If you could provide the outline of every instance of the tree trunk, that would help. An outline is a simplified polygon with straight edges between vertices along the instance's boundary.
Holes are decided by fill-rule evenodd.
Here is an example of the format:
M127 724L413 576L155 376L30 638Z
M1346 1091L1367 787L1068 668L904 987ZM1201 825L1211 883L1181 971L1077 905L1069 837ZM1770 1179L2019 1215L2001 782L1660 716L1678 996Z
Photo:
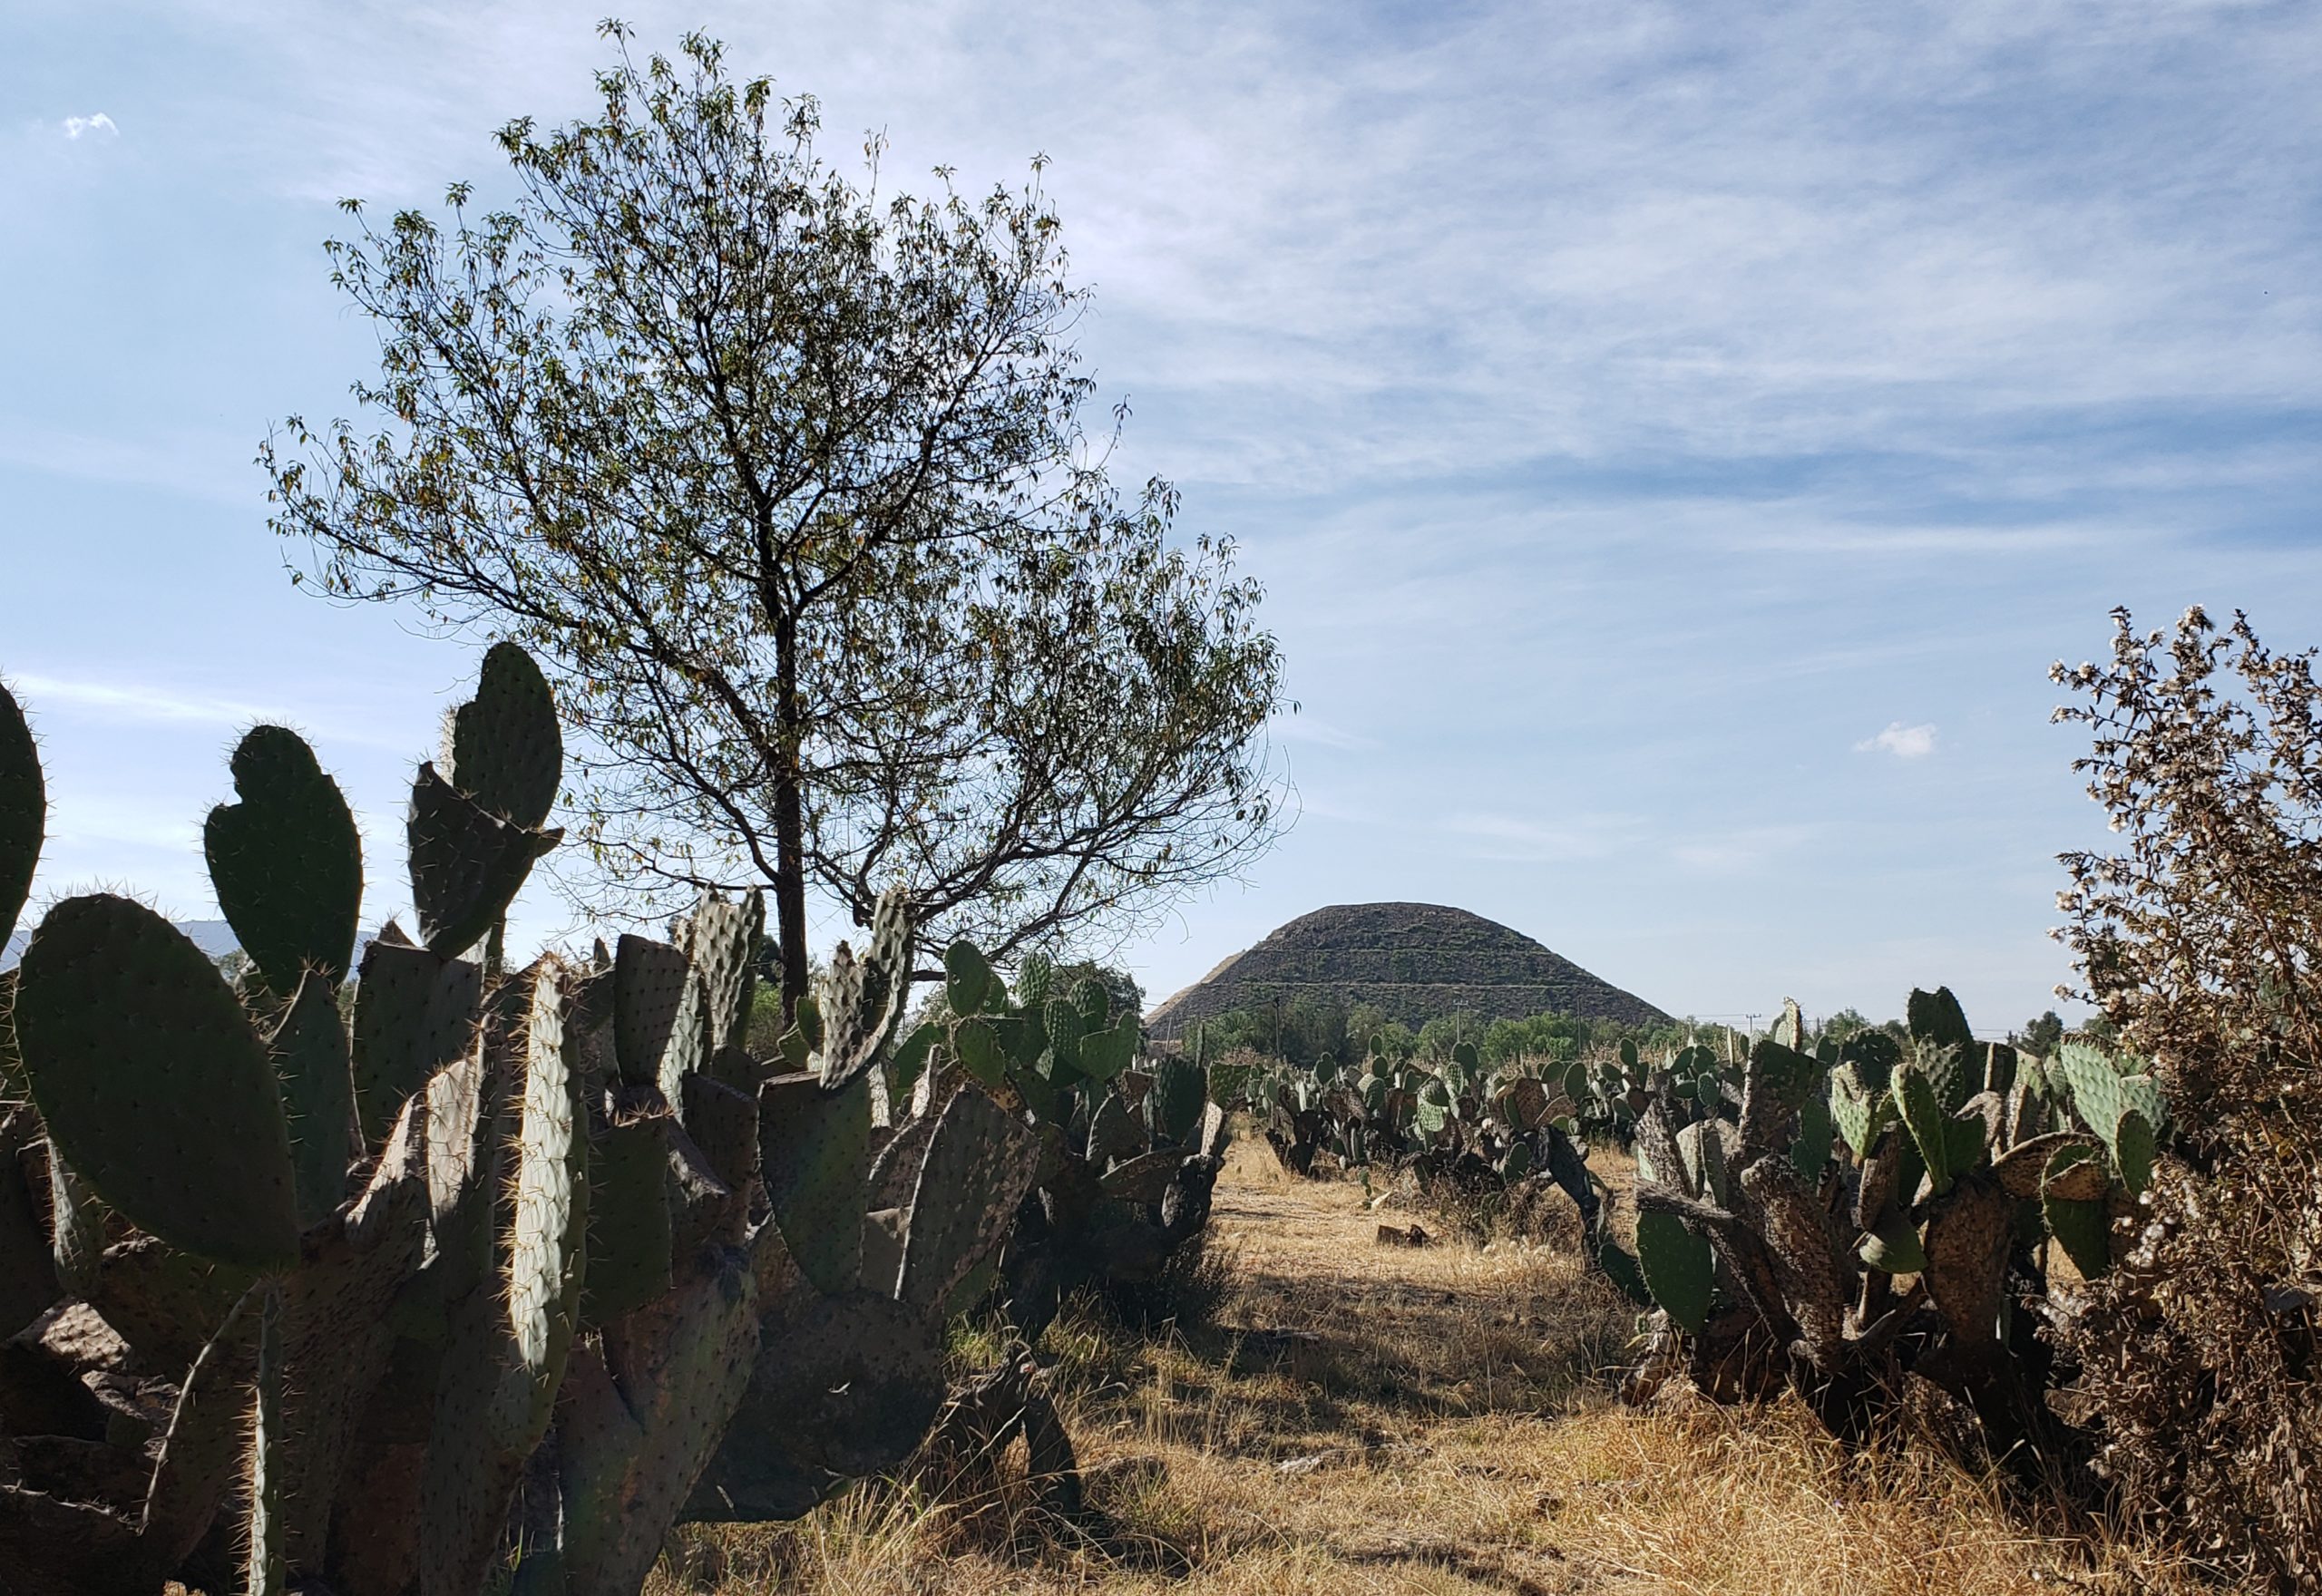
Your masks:
M776 730L779 758L772 793L775 812L777 877L774 884L778 939L782 963L782 1003L785 1022L794 1018L810 983L805 926L801 748L803 722L798 697L797 636L795 617L782 616L776 623L777 706Z

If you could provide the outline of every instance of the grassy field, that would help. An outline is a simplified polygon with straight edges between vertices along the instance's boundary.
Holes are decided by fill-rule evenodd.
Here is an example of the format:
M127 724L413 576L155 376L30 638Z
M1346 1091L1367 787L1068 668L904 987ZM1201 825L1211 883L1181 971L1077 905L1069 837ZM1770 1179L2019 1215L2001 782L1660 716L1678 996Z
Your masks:
M1916 1450L1845 1455L1795 1410L1741 1414L1696 1403L1629 1411L1611 1393L1635 1315L1564 1246L1485 1245L1443 1237L1420 1248L1381 1244L1381 1219L1433 1226L1426 1215L1371 1212L1359 1184L1285 1180L1261 1143L1240 1143L1219 1188L1212 1254L1222 1298L1209 1328L1139 1335L1084 1314L1059 1322L1047 1347L1089 1482L1090 1522L1074 1526L1042 1517L1019 1479L968 1501L933 1502L893 1485L863 1484L795 1524L681 1530L649 1590L655 1596L779 1591L870 1596L874 1592L1896 1592L2216 1591L2166 1558L2073 1535L2062 1516L2004 1504L1998 1487Z

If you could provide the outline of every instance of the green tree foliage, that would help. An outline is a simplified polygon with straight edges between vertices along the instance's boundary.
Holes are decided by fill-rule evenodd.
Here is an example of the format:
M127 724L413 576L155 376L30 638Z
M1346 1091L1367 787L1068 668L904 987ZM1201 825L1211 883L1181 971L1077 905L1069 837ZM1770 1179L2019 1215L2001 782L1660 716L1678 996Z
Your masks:
M677 60L634 61L623 28L606 24L618 47L596 117L546 132L520 119L499 132L518 184L507 207L477 215L465 183L450 190L446 219L407 210L331 245L335 281L379 332L380 373L353 388L372 430L290 418L263 449L283 535L312 540L318 586L335 597L410 601L440 628L520 638L547 665L577 739L579 831L596 869L573 890L772 886L786 1002L806 988L805 896L814 886L866 918L881 887L900 880L926 939L973 936L996 958L1099 927L1117 934L1254 856L1276 832L1275 789L1255 736L1280 700L1281 658L1225 540L1172 541L1173 488L1117 489L1081 421L1092 387L1069 341L1088 293L1069 281L1058 219L1037 185L984 195L881 196L818 157L816 104L730 77L715 42L688 35Z
M2018 1032L2015 1039L2019 1047L2044 1057L2053 1055L2063 1038L2065 1027L2055 1010L2050 1009L2029 1022Z

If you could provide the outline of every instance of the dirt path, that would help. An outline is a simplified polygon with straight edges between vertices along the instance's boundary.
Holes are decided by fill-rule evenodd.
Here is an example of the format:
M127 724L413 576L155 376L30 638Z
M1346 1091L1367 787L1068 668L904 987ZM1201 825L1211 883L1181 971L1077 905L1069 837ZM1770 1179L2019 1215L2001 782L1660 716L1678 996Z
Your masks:
M1098 1592L1104 1596L1365 1596L1371 1592L1621 1596L1665 1591L1780 1596L2050 1595L2058 1589L2190 1591L2196 1585L2168 1563L2037 1534L1987 1486L1914 1453L1898 1459L1844 1454L1794 1410L1745 1414L1705 1406L1642 1415L1613 1403L1607 1375L1624 1358L1635 1312L1563 1246L1382 1245L1380 1225L1437 1227L1426 1214L1370 1211L1359 1183L1289 1180L1259 1142L1234 1147L1214 1210L1212 1249L1223 1267L1222 1295L1205 1328L1140 1336L1090 1316L1066 1315L1046 1338L1096 1515L1085 1530L1039 1518L1020 1491L941 1510L893 1490L862 1487L795 1524L684 1531L686 1552L649 1587L651 1596L809 1591L832 1596Z

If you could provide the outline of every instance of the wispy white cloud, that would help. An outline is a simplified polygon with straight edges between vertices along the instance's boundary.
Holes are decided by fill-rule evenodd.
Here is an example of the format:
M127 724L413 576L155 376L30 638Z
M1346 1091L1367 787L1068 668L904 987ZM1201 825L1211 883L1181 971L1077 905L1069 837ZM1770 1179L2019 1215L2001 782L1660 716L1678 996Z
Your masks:
M1545 822L1522 817L1489 813L1467 813L1451 815L1441 823L1443 831L1468 840L1468 857L1517 862L1552 862L1601 858L1612 853L1638 825L1635 817L1619 814L1587 815L1559 822Z
M1670 858L1694 872L1722 876L1753 873L1777 858L1795 852L1821 833L1820 825L1802 823L1780 823L1741 828L1729 832L1698 836L1671 848Z
M118 137L120 130L109 114L101 111L88 116L66 116L60 125L65 138L70 141L77 141L86 136L108 138Z
M244 434L149 423L112 435L66 429L0 413L0 462L80 480L157 488L200 501L246 509L262 505L266 483L249 463L251 439Z
M40 673L11 672L8 678L29 710L35 714L62 707L94 717L129 724L196 725L239 729L263 722L307 728L317 737L366 747L404 750L404 743L356 728L339 725L314 726L307 718L288 714L284 707L228 697L192 694L149 684L69 679Z
M1896 720L1878 733L1854 744L1856 752L1884 752L1900 759L1917 759L1929 756L1937 747L1937 727L1931 724L1907 725Z
M1347 730L1302 713L1277 715L1267 722L1268 734L1277 741L1303 742L1342 751L1367 751L1378 749L1381 744L1374 738Z

